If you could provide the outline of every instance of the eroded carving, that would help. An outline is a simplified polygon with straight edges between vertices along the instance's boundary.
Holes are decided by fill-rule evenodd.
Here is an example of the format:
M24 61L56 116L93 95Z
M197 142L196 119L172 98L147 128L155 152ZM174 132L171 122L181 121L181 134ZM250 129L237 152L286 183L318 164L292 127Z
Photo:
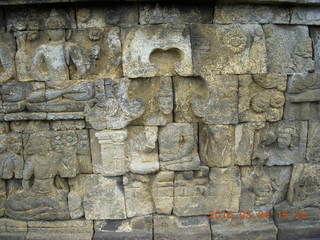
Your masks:
M164 24L166 25L150 26L143 26L132 28L126 31L123 48L123 65L124 75L130 78L145 77L152 77L162 75L170 76L175 75L188 76L192 75L192 65L190 37L188 28L186 26L177 24L176 25Z
M86 120L93 128L98 130L107 129L120 129L125 127L132 121L138 118L143 114L145 109L144 104L141 98L129 99L128 95L128 91L129 79L121 78L118 83L110 79L103 79L95 81L95 99L89 102L86 106L85 110Z
M0 73L0 83L2 83L7 81L15 77L15 67L14 58L16 49L15 42L13 35L9 33L1 32L0 45L0 60L1 64Z
M194 70L197 75L218 74L225 74L266 73L266 54L265 39L263 31L260 25L254 24L245 24L241 25L233 24L228 25L208 24L196 24L191 27L191 32L193 47L193 54Z
M159 136L160 160L160 168L164 170L184 171L185 170L197 170L200 165L200 160L197 151L197 129L196 125L185 123L169 123L164 127L160 129Z
M284 114L285 119L294 120L316 120L320 119L319 109L320 105L320 73L307 73L305 74L295 74L290 77L288 83L288 87L286 95L285 116Z
M294 163L305 162L305 158L307 138L307 123L302 121L281 121L274 123L266 124L266 126L258 131L255 136L255 143L253 157L253 164L264 165L288 165Z
M240 76L239 83L239 119L241 122L254 121L258 122L261 121L268 121L272 122L281 120L283 113L283 108L285 101L284 92L286 88L286 75L267 74L263 75L244 76Z
M129 90L129 95L131 98L140 97L142 98L145 105L145 110L143 115L131 123L140 125L140 124L153 126L164 125L168 123L173 121L172 110L173 112L173 94L172 81L171 77L156 77L148 79L132 79L130 83Z

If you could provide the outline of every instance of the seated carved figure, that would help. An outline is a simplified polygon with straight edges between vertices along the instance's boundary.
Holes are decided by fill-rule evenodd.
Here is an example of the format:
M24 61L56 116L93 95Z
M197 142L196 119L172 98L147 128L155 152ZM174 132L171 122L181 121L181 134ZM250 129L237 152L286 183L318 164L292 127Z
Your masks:
M52 153L50 143L48 137L45 133L40 133L35 136L28 138L25 147L26 162L23 172L23 176L22 189L15 191L8 195L6 214L10 217L17 219L28 220L43 220L68 219L69 215L67 201L67 191L63 189L58 189L54 181L59 167L58 160Z
M87 72L89 69L89 60L84 52L85 50L73 43L67 42L65 40L65 20L60 16L53 9L50 15L46 22L46 27L50 30L46 31L50 39L50 43L44 44L37 48L32 60L31 73L34 78L41 81L48 81L48 85L52 87L56 87L60 88L64 86L65 82L69 80L69 71L68 67L72 61L75 65L80 76ZM46 66L46 72L41 70L41 64L44 62Z

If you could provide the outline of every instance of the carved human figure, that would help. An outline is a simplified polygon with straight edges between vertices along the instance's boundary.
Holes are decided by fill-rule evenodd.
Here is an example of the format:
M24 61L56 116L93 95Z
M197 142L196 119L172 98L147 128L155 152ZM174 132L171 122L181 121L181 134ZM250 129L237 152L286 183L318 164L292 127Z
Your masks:
M160 130L159 140L160 150L160 164L161 168L168 170L175 170L179 171L188 170L197 170L200 164L200 160L197 152L196 141L195 129L192 125L185 123L170 123Z
M0 178L5 179L10 179L13 177L18 178L22 178L22 174L24 165L23 159L21 155L22 145L22 140L20 135L18 134L8 134L6 135L1 135L0 138Z
M64 18L58 15L58 13L53 9L49 17L46 22L47 33L51 42L42 45L36 49L35 53L32 60L31 72L33 77L38 80L43 81L50 81L50 87L59 86L69 79L69 71L68 67L72 61L76 67L78 72L80 76L86 73L89 69L89 64L83 49L78 46L74 43L66 42L65 35L65 27L66 23ZM41 65L43 62L45 63L47 72L43 72L41 69ZM58 80L58 83L54 82Z
M131 121L138 118L143 114L144 110L144 105L143 101L139 98L134 99L130 100L128 96L128 89L129 79L120 79L119 84L110 79L102 79L95 82L95 89L96 95L95 99L86 106L85 111L87 121L91 124L93 128L99 130L107 128L110 129L120 129L125 127Z

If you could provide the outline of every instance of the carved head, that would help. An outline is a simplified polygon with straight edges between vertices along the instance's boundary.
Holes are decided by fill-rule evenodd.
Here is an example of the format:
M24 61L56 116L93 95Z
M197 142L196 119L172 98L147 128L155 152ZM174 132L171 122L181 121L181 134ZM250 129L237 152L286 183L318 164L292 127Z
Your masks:
M48 30L48 32L47 32L50 39L50 40L55 41L65 40L65 30L66 24L65 19L58 14L55 9L52 9L52 10L48 19L46 20L45 25Z
M278 147L282 149L289 148L292 142L292 137L296 134L296 130L291 126L286 125L282 124L280 124L278 128L278 138L277 136Z

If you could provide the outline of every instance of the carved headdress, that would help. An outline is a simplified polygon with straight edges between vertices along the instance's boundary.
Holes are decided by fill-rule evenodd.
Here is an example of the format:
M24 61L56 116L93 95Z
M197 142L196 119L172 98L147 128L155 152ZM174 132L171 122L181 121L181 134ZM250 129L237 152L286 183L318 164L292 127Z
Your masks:
M46 28L51 29L64 29L66 26L66 22L64 18L58 14L58 12L54 9L52 9L49 17L46 21L45 24Z

